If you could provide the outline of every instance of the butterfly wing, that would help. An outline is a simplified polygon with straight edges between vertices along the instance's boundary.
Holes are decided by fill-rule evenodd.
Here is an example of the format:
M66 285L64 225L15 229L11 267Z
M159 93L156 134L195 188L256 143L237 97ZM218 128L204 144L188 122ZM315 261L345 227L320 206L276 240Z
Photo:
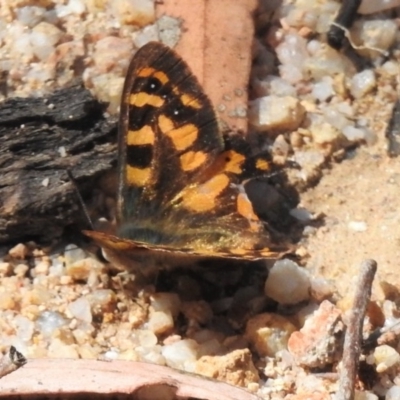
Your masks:
M173 50L157 42L151 42L140 49L133 58L128 70L122 97L119 131L119 152L118 237L93 232L88 235L110 250L125 251L148 250L165 253L183 253L195 256L254 259L280 256L284 250L283 245L274 245L263 224L254 213L251 204L240 183L251 171L248 154L244 154L238 146L225 147L211 102L186 64ZM268 169L270 164L262 159L258 169Z
M123 91L119 129L119 221L137 220L158 209L164 200L172 197L181 190L191 181L195 181L200 173L212 163L214 158L224 147L219 133L218 124L212 106L197 80L183 61L174 51L158 42L152 42L140 48L133 58L129 67Z

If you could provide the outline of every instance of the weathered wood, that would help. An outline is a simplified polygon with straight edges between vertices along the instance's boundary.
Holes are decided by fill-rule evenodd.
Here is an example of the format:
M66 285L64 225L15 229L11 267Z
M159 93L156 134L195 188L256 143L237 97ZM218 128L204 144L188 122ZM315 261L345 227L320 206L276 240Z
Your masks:
M0 105L0 243L34 240L40 242L47 242L61 235L65 227L84 222L82 211L78 203L76 192L67 175L67 169L71 170L84 197L91 192L97 178L113 168L116 162L116 121L104 118L104 107L97 102L86 89L78 85L55 92L47 98L19 98L9 99Z

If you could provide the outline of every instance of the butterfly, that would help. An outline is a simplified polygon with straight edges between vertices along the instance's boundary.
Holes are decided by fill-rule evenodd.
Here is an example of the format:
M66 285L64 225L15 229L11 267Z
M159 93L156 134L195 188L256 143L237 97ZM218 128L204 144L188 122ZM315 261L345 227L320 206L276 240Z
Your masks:
M139 49L131 60L123 88L119 121L118 159L117 229L115 235L94 231L83 232L102 247L109 259L121 258L143 262L150 258L190 262L199 259L229 259L253 261L268 258L280 258L287 250L286 245L274 243L264 224L255 213L243 187L242 183L254 173L268 173L271 167L270 158L251 156L245 139L239 136L223 138L213 106L198 81L182 58L173 50L158 42L150 42Z

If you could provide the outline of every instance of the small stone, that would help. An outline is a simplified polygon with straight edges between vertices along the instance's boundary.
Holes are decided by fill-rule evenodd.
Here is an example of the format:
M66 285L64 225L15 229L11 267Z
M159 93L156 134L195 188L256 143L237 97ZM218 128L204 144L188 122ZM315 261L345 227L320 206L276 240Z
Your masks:
M308 150L306 151L296 151L295 156L295 162L296 162L304 169L309 169L316 168L320 166L325 162L325 158L322 152L315 150Z
M157 335L163 334L171 330L174 326L174 322L170 312L156 311L151 314L147 325L149 329Z
M353 96L357 99L361 98L372 91L376 86L376 79L375 74L373 70L363 70L362 72L355 74L351 80L350 87L350 91Z
M24 7L18 8L14 11L16 11L16 15L18 20L25 26L31 28L38 24L44 18L46 11L46 9L42 7L31 6L28 6Z
M367 224L363 221L350 221L348 224L348 228L353 231L358 232L365 232L367 229Z
M312 298L314 299L319 303L320 303L324 300L329 298L334 294L335 290L335 288L333 284L325 279L321 277L311 277L310 281L311 285L310 292Z
M319 82L315 83L312 92L313 97L320 102L324 102L335 95L335 92L333 88L333 81L331 77L326 77L326 78Z
M105 313L112 313L116 309L117 299L116 294L112 290L108 289L98 289L87 295L86 298L90 305L92 311L95 316L100 316Z
M99 73L103 74L113 69L116 73L119 69L121 73L127 69L129 61L133 52L133 45L131 40L126 38L121 38L113 36L106 36L98 41L95 46L95 50L93 54L93 60L97 70Z
M27 291L23 294L21 301L21 306L25 308L29 305L36 305L40 306L41 305L46 304L54 297L53 293L50 293L49 290L44 287L38 285Z
M155 11L154 0L114 0L110 3L111 9L114 15L118 20L121 25L130 24L140 26L144 26L152 23L155 19Z
M395 366L400 364L400 355L394 348L387 345L382 345L375 348L373 355L375 360L376 370L378 373L382 373Z
M382 0L384 1L376 0L363 0L360 5L357 11L358 13L365 14L371 14L379 12L388 9L400 6L400 0Z
M328 301L324 300L321 304L319 308L307 319L302 329L291 334L288 343L288 348L291 354L295 357L296 363L312 368L323 368L336 361L340 358L343 343L344 329L344 325L341 319L341 311Z
M321 123L311 124L309 131L311 135L314 142L319 145L324 145L329 144L333 145L338 144L344 139L342 133L333 126L325 121Z
M30 40L32 47L33 52L37 58L43 61L47 59L55 50L55 46L59 41L64 33L53 25L46 22L41 22L33 28L30 36Z
M260 378L252 360L251 352L247 349L240 349L222 356L202 356L196 363L195 372L201 375L226 382L232 385L246 387L251 383L257 383Z
M134 349L127 349L119 354L118 357L119 360L134 361L140 361L139 355L137 353Z
M48 349L48 357L51 358L61 358L66 359L71 358L75 359L79 358L79 354L77 350L77 345L73 344L69 345L64 343L64 342L57 338L53 338L51 342Z
M30 252L27 246L21 243L19 244L18 244L11 249L9 250L8 254L12 257L16 259L20 259L20 260L24 259L28 256Z
M28 271L29 269L29 267L27 265L23 264L19 264L15 266L13 270L14 274L18 277L24 277Z
M79 320L90 323L92 322L92 315L89 301L85 297L81 297L76 300L72 302L68 305L67 309L73 317L74 317Z
M281 304L296 304L309 299L310 293L310 280L309 275L305 269L300 267L292 261L287 259L276 261L270 271L266 281L264 291L266 295Z
M290 147L288 143L285 139L284 135L278 135L275 140L271 149L274 156L274 157L279 156L281 156L285 158L285 160L288 155L290 150Z
M36 276L39 275L48 275L50 266L51 264L50 260L45 260L40 262L35 266L34 271Z
M343 135L351 142L361 142L359 141L369 142L369 140L371 136L370 132L367 129L363 128L358 128L351 125L346 125L342 130Z
M162 349L161 353L165 359L168 366L174 368L181 369L185 370L185 363L190 362L195 362L197 358L198 350L198 344L194 340L190 339L184 339L168 345L165 345Z
M289 337L297 328L288 320L280 315L269 313L264 313L255 316L248 320L246 328L246 337L261 357L268 356L273 358L278 351L286 349Z
M96 75L96 72L95 75L91 77L90 86L93 86L92 92L100 101L110 103L108 108L108 112L113 113L117 112L118 108L120 104L122 88L124 82L124 78L115 75L111 73L100 75ZM86 71L90 70L89 67ZM84 78L85 81L85 75Z
M373 59L378 56L382 56L395 42L398 29L396 22L392 19L385 19L379 18L375 20L362 19L357 21L352 28L352 34L353 40L357 43L362 43L362 47L354 50L365 57L368 57Z
M150 299L152 308L156 311L166 311L170 312L173 317L176 318L180 311L181 302L178 295L175 293L167 293L159 292L153 294Z
M135 335L140 345L141 346L145 348L151 348L157 345L158 341L157 336L151 331L149 330L139 329L135 331Z
M13 270L11 264L7 262L0 262L0 275L4 277L9 276L11 275Z
M68 264L72 264L77 261L81 261L87 257L85 251L78 247L74 244L68 244L67 246L66 244L64 251L65 262L68 266Z
M104 268L103 264L92 258L87 258L77 261L72 264L66 264L66 274L70 276L75 280L80 280L87 281L91 273L95 273L99 274Z
M172 17L168 15L162 15L157 21L156 23L159 34L160 41L172 48L177 44L181 37L182 33L182 27L181 29L182 22L180 18Z
M43 336L47 337L51 337L56 330L62 327L67 325L67 321L65 317L59 313L54 311L43 311L36 321L36 328Z
M398 385L394 386L393 386L387 390L385 397L385 400L396 400L400 399L400 386L396 386ZM379 398L376 396L375 395L376 400ZM371 398L371 400L375 400L375 399ZM358 400L357 398L356 400ZM368 400L370 400L369 398Z
M30 342L32 338L34 331L35 326L34 322L33 322L26 317L21 315L16 315L13 320L13 324L16 330L16 336L20 339L25 342Z
M289 131L296 130L300 125L303 120L305 114L305 110L298 99L290 96L281 97L270 95L255 100L251 103L249 112L250 122L255 128L261 131L270 131L274 132L279 131Z
M151 41L155 41L159 40L158 30L156 24L151 25L145 27L145 28L135 33L135 35L133 38L134 43L136 48L139 48Z
M76 348L78 352L80 358L85 359L97 359L98 357L99 350L90 345L86 343L85 343Z
M14 299L14 294L10 292L6 291L2 292L0 292L0 310L14 310L15 306L16 308L16 303Z

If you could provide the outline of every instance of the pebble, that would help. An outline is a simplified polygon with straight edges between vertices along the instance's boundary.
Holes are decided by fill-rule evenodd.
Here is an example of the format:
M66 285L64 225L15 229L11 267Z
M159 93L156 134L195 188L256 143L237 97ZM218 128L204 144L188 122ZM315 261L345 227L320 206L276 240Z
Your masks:
M115 292L109 289L97 289L92 292L86 296L87 301L89 302L92 313L97 316L101 316L104 313L111 313L115 311L117 303L117 298Z
M267 356L274 357L277 352L286 349L289 337L297 328L286 318L277 314L269 313L263 313L251 318L247 321L245 334L247 339L255 349L259 356L263 357Z
M79 320L90 323L92 322L92 314L90 304L87 298L85 297L81 297L76 300L72 302L67 306L67 310L71 315L73 317Z
M74 344L69 345L64 343L60 339L56 338L54 338L51 342L48 349L48 357L51 358L75 359L79 358L79 354L77 350L77 346L78 345Z
M358 390L356 390L355 389L354 400L378 400L378 396L368 391L364 391L362 392Z
M160 335L172 330L174 326L174 321L170 312L158 311L151 313L147 325L148 329L156 335Z
M335 93L333 86L333 81L331 77L325 77L325 79L323 79L319 82L316 82L311 92L313 97L320 102L325 102L336 94Z
M67 262L66 269L66 274L70 276L73 279L79 281L87 281L92 272L98 274L104 269L104 265L96 260L92 258L85 258L75 262L71 264Z
M391 368L400 364L400 355L394 348L387 345L382 345L375 348L373 353L374 357L374 362L376 366L376 370L378 373L382 373L386 371Z
M179 296L175 293L159 292L153 294L150 299L151 306L155 311L159 311L170 312L175 319L180 311L181 302Z
M312 298L319 302L321 302L326 299L330 298L334 293L335 291L335 287L333 282L330 282L325 279L321 277L311 277L310 282L311 283L310 294Z
M361 43L362 47L354 49L363 56L368 57L375 60L377 56L382 56L385 51L392 47L395 41L398 28L395 20L387 19L383 20L381 19L373 20L360 20L355 23L352 29L352 34L353 40L357 43Z
M317 121L311 124L308 128L314 142L318 145L325 146L325 145L338 146L342 140L343 136L342 133L333 126L327 122L321 122Z
M61 314L55 311L43 311L36 321L36 328L42 335L46 336L51 337L56 330L64 326L68 323L67 319Z
M12 257L20 260L24 259L28 256L30 252L27 246L21 243L19 244L18 244L9 250L8 254Z
M151 348L157 345L158 341L157 336L151 330L139 329L134 332L134 333L140 345L141 346L145 348Z
M55 26L46 22L41 22L33 28L30 37L30 42L33 54L40 60L43 61L47 60L50 55L55 51L55 45L59 42L63 35L63 32Z
M267 278L264 289L265 295L271 298L281 304L296 304L309 299L310 287L310 281L309 274L305 269L300 267L295 263L289 259L277 260L271 269Z
M198 352L198 344L194 340L190 339L184 339L168 345L163 346L161 353L165 360L167 365L173 368L184 369L186 362L195 361L197 360Z
M25 342L30 342L34 333L34 330L35 326L34 322L25 317L21 315L17 315L13 320L13 324L16 330L16 336L20 339Z
M297 129L303 120L305 114L305 110L298 99L293 97L287 96L281 97L270 95L258 99L251 102L249 111L250 123L260 131L291 131Z
M3 276L7 276L11 275L11 274L13 270L11 264L8 262L0 262L0 275Z
M350 84L350 91L353 97L357 99L361 98L372 91L376 86L376 79L375 74L373 70L363 70L352 77Z
M14 293L6 291L2 292L0 292L0 310L14 310L16 306L16 303L14 299Z
M358 12L362 14L371 14L388 9L400 6L400 0L363 0L360 5Z
M260 378L258 372L253 363L251 352L247 349L240 349L222 356L202 356L196 363L195 372L199 374L210 378L224 381L232 385L244 387L248 387L249 384L258 382Z
M17 8L16 11L17 20L29 28L33 27L43 20L46 14L46 9L42 7L32 6L27 6L25 7Z
M385 396L385 400L396 400L400 399L400 386L392 386L392 387L388 389ZM376 399L379 399L377 398L379 397L375 396Z
M118 21L120 25L128 24L135 25L141 27L152 23L155 19L155 13L154 0L113 0L110 4L112 12Z
M366 143L368 136L368 132L363 128L357 128L351 125L350 125L343 127L342 133L346 138L349 142L356 142L365 141Z
M288 341L288 349L294 357L297 364L305 366L309 368L323 368L339 359L341 355L344 331L344 325L341 319L341 314L340 310L327 300L324 300L319 307L305 322L304 326L298 331L292 333Z
M363 221L349 221L348 224L348 228L353 231L358 232L365 232L367 229L368 228L366 223Z

